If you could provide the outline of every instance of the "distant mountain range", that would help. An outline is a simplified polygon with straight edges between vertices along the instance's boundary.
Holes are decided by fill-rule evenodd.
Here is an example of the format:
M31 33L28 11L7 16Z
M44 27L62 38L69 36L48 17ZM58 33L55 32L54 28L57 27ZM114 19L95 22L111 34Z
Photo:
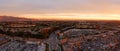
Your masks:
M35 19L27 18L20 17L8 16L0 16L0 22L8 21L52 21L54 20L40 19L42 20L39 19ZM92 21L120 21L118 20L91 20ZM70 21L79 21L81 20L68 20ZM67 20L62 20L63 21L69 21ZM57 20L58 21L62 21L61 20ZM56 21L56 20L55 20L53 21ZM87 21L88 21L88 20L87 19ZM89 21L90 21L90 20L89 20Z
M35 19L23 18L11 16L0 16L0 21L35 21Z

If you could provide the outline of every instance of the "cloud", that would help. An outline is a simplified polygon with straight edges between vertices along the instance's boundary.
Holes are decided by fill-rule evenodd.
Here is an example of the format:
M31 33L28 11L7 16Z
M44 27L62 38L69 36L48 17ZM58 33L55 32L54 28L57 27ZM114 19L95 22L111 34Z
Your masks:
M0 0L0 11L1 11L0 13L4 13L5 14L9 13L10 15L10 13L17 14L42 14L57 13L74 13L72 12L77 13L120 13L120 0Z

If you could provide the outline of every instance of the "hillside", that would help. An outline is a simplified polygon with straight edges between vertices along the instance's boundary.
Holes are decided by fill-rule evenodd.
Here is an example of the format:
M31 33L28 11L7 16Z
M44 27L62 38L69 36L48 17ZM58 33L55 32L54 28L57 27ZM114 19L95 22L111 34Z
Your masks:
M22 18L18 17L10 16L0 16L0 21L35 21L35 19Z

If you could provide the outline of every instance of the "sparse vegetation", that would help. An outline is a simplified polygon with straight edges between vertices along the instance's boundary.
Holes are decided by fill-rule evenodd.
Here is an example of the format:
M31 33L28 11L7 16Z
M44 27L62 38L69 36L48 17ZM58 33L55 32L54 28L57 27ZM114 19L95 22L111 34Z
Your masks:
M120 26L119 22L109 22L105 21L107 22L101 21L102 22L98 21L84 21L80 22L74 21L66 22L68 21L53 21L55 22L49 21L44 21L46 22L42 21L29 22L25 21L27 22L2 22L0 25L0 35L5 35L6 37L10 37L10 42L15 41L15 42L12 43L15 43L16 42L16 40L12 40L13 37L18 37L15 39L19 38L17 39L23 38L22 41L31 40L32 38L35 39L39 39L39 42L40 40L42 45L39 45L38 42L30 41L27 42L30 43L34 43L32 44L28 44L26 48L30 46L33 47L37 48L37 44L38 45L43 48L43 51L45 47L46 48L45 51L56 50L60 51L59 50L61 49L61 51L98 51L96 50L103 51L119 51L120 47L119 49L120 45L119 47L120 41L119 42L120 38L120 29L119 25ZM9 41L2 39L5 41L1 42L0 41L0 45L4 44L5 42L5 44ZM17 43L19 43L18 41ZM26 40L23 40L24 39Z

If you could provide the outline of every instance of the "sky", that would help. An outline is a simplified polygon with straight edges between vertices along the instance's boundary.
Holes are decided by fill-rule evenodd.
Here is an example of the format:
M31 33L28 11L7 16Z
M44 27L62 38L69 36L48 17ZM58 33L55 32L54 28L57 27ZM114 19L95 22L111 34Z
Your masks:
M0 0L0 15L16 16L28 18L42 19L51 19L55 20L53 19L60 20L82 20L86 19L84 20L90 20L88 19L93 20L120 20L120 0Z

